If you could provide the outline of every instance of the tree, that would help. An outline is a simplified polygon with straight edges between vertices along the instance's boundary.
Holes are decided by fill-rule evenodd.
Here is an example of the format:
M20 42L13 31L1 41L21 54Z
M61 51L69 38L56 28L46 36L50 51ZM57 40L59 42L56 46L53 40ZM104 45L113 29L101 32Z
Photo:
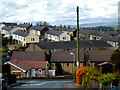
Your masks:
M40 21L36 23L36 24L40 26L40 25L44 25L48 26L50 24L48 22L44 21L45 22Z
M11 42L10 41L7 37L3 37L2 44L3 47L6 47L7 44Z
M44 21L43 24L44 25L48 26L50 24L48 22Z
M111 58L110 60L113 61L120 61L120 53L119 49L117 49L112 53Z
M80 67L80 68L76 70L76 81L78 84L82 84L82 79L83 79L88 68L89 67Z

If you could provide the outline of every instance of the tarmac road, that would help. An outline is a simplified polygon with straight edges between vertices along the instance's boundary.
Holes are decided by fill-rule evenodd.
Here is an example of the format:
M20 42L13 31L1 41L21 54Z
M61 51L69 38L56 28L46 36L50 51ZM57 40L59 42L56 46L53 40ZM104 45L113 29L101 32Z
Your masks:
M57 79L59 80L20 80L16 82L18 83L22 83L20 85L14 86L9 88L8 90L12 90L12 89L17 90L18 87L19 88L30 88L28 89L33 88L64 88L65 83L74 81L72 80L63 80ZM16 89L15 89L15 88L16 88Z

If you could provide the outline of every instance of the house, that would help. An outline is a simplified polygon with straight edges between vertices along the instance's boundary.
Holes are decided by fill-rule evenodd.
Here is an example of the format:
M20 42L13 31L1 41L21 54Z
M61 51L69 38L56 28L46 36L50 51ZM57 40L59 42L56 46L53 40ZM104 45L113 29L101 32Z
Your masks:
M66 33L74 37L76 37L76 31L78 31L74 28L72 28L64 26L65 27L59 26L61 27L56 27L55 30L61 31Z
M5 25L2 23L0 23L0 31L1 33L2 29Z
M45 52L43 51L34 51L36 52L30 51L14 51L11 57L9 62L5 63L8 64L10 64L11 69L11 73L16 72L13 74L20 74L20 76L25 77L39 77L44 76L46 75L46 71L48 68L47 69L48 63L48 62L44 60L46 60L45 56ZM19 72L21 73L16 73Z
M58 64L59 66L60 64L59 68L61 65L61 68L64 74L66 73L67 74L74 73L74 69L75 71L77 67L76 64L77 61L76 58L77 60L76 56L76 52L72 52L75 54L75 57L69 53L72 53L69 51L55 51L53 52L52 53L50 63L51 69L56 69ZM79 62L79 66L82 67L83 65L84 56L84 52L79 52L79 60L80 58ZM74 66L75 64L75 68Z
M54 30L50 30L45 33L45 38L51 41L70 41L70 37L67 33L59 31Z
M77 46L77 41L61 41L59 42L41 42L33 44L32 44L25 50L28 51L45 51L49 50L56 51L68 51L68 50L72 51L76 50ZM79 47L81 50L86 51L92 49L97 49L101 48L112 49L112 46L105 42L106 41L101 40L97 41L99 40L80 40L79 43Z
M21 45L26 47L29 43L38 43L39 41L39 37L36 35L32 33L29 34L23 31L18 30L16 31L12 34L12 36L14 41L19 44L23 44Z
M110 61L112 53L115 51L113 50L92 50L90 51L89 52L89 62L93 62L95 66L97 66L98 67L101 72L102 70L102 73L107 73L107 72L111 73L115 71L116 70L117 62L113 61Z
M4 34L6 38L7 37L10 37L12 33L10 32L15 28L8 26L10 27L4 26L2 29L1 34Z
M25 24L20 24L16 26L17 28L18 29L23 31L29 33L29 30L32 25L33 24L27 23L23 23Z
M105 41L114 47L117 48L120 46L118 45L120 41L119 40L119 32L117 31L111 31L109 30L105 31L101 30L103 31L99 30L100 31L96 30L86 30L82 29L81 31L80 29L80 39L84 39L97 40L104 40Z
M19 78L20 77L43 77L47 75L48 66L48 62L46 61L24 61L16 59L12 60L11 60L5 63L5 64L9 64L10 66L10 70L11 72L9 73L14 74Z
M45 32L49 30L47 27L48 26L42 26L44 25L39 26L38 25L34 26L30 28L30 32L31 32L37 35L42 38L44 37L45 33Z

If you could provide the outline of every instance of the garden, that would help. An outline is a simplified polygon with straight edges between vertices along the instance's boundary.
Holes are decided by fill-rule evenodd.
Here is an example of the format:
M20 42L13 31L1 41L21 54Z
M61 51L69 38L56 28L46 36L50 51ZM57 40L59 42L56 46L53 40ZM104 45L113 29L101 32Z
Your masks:
M104 74L106 73L102 74L103 73L99 70L97 69L99 68L93 67L95 68L91 67L83 66L85 67L80 67L80 68L76 70L76 80L77 84L78 84L84 87L85 88L111 88L113 86L114 82L119 82L120 80L120 72L118 71L117 71L114 73L108 73Z
M101 66L96 65L95 67L89 67L89 65L84 66L77 69L76 72L76 80L77 84L78 84L84 87L85 88L112 88L113 86L115 87L119 87L120 89L120 83L119 85L120 81L120 50L118 49L117 49L112 53L110 61L106 62L108 63L104 62L102 63L104 64L98 64Z

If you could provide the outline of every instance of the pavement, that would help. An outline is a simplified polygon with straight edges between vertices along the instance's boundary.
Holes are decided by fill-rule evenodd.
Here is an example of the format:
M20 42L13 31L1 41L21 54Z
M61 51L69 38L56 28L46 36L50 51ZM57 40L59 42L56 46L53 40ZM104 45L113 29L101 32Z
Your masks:
M63 87L66 88L82 88L82 86L78 85L74 85L77 83L75 82L66 82L65 86Z

